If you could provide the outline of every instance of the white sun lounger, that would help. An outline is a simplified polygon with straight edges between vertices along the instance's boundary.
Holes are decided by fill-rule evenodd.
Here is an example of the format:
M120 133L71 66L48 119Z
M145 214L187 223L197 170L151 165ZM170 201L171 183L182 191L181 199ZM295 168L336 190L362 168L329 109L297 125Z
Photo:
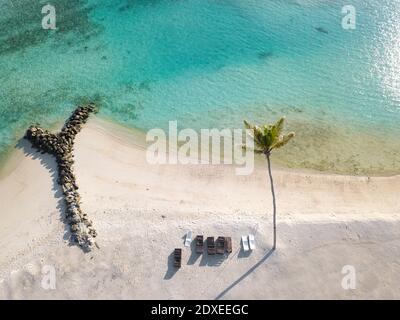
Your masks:
M186 234L186 236L184 246L189 247L191 245L192 239L192 231L189 230Z
M249 234L248 238L249 240L249 244L250 250L254 250L255 248L255 238L253 234Z
M242 236L242 243L244 252L250 251L249 250L249 245L248 238L246 236Z

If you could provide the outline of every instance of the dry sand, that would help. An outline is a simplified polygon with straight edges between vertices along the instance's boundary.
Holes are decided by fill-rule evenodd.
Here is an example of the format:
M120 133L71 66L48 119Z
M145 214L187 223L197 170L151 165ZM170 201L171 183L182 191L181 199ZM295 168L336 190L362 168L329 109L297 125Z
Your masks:
M265 168L260 165L250 177L236 176L233 166L214 166L150 165L146 162L143 134L97 119L90 121L77 138L75 152L75 170L85 210L92 219L97 230L100 248L85 254L78 247L69 245L67 229L62 221L63 209L61 194L54 177L55 163L51 156L38 154L22 141L0 175L0 299L108 298L139 299L197 299L344 298L349 299L372 298L400 298L400 177L353 177L281 170L274 170L278 203L278 249L271 254L271 199ZM183 246L183 237L187 229L205 236L232 236L234 252L228 256L199 256ZM341 285L344 265L353 265L356 271L356 290L344 290ZM240 236L255 233L257 249L248 254L240 250ZM42 287L44 266L55 267L56 288L52 290ZM175 247L183 247L182 269L176 270L172 267L171 254Z

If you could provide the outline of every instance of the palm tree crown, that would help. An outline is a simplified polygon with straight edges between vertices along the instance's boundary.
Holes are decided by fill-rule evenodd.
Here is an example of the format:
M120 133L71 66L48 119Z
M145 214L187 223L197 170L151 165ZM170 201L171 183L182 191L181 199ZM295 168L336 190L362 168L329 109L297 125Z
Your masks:
M272 150L279 148L285 145L295 136L294 132L291 132L286 135L282 134L285 118L281 117L275 124L259 126L251 124L245 120L244 123L246 128L254 131L250 135L253 139L255 143L255 148L254 152L261 153L265 155L269 155Z

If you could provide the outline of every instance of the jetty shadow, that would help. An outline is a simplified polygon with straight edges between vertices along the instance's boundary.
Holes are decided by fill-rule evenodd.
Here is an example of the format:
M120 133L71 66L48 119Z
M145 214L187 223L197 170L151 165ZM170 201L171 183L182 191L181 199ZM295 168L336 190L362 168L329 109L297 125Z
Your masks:
M77 244L73 240L69 227L66 216L66 207L64 199L64 194L63 190L61 186L58 182L58 166L55 158L53 155L39 151L32 146L30 142L23 138L21 138L14 147L23 151L24 155L34 160L39 161L42 166L47 169L51 176L53 184L52 187L52 191L57 202L56 208L60 213L60 220L64 225L64 235L63 239L68 241L70 246Z
M222 298L232 289L251 274L269 258L275 250L275 249L272 248L254 265L247 271L241 276L237 279L219 294L217 296L214 300L218 300Z
M176 273L178 270L179 269L174 266L174 252L170 252L172 253L168 256L168 268L164 276L164 280L168 280L172 278Z

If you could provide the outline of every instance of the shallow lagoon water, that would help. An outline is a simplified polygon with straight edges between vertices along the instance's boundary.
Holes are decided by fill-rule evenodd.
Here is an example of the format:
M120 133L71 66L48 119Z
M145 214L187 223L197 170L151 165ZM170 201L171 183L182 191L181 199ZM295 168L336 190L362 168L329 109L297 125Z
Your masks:
M274 155L275 162L288 167L354 174L400 174L400 2L391 0L352 1L358 13L356 30L343 30L341 9L347 1L299 0L258 1L254 0L194 0L52 1L57 11L57 31L41 30L41 7L47 2L22 0L18 1L5 0L0 3L1 16L0 21L0 149L3 155L13 147L28 125L37 122L47 127L67 117L76 104L94 100L101 106L100 115L124 124L145 130L157 127L168 128L168 120L177 120L179 128L241 128L243 119L259 123L274 121L283 114L287 117L287 129L297 131L295 141Z

